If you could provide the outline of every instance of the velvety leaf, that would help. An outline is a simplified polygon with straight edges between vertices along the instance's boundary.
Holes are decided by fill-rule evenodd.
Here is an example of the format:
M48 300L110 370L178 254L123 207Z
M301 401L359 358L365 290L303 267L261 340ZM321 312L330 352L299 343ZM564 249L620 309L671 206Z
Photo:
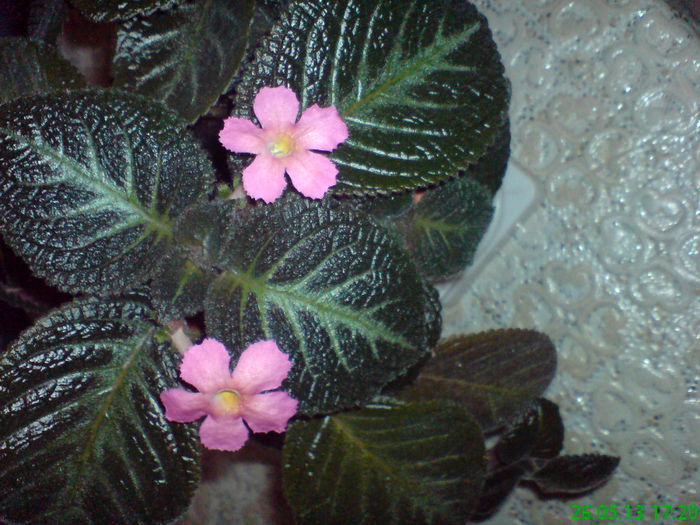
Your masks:
M498 191L504 178L510 156L510 146L511 138L509 121L507 119L496 134L495 142L489 146L484 155L480 158L478 162L472 165L466 170L466 174L485 185L494 194Z
M359 0L312 0L292 3L258 51L254 63L237 86L234 115L251 119L253 99L261 87L285 84L298 92L302 110L314 104L336 106L349 128L350 138L330 156L339 169L338 184L331 189L336 194L360 194L389 193L404 189L425 187L456 175L458 171L477 161L494 142L506 119L509 89L499 55L484 17L470 4L462 0L385 0L374 2Z
M398 394L401 398L413 401L436 399L450 400L466 408L486 431L510 420L524 411L536 397L540 396L551 380L555 371L556 357L555 349L550 339L544 334L532 330L506 329L453 337L440 342L436 348L433 356L422 368L415 382Z
M181 319L186 316L190 316L202 311L207 288L216 276L215 271L202 269L176 252L172 252L163 258L151 281L151 300L158 314L158 319L163 323Z
M559 412L558 405L540 397L526 415L501 437L494 449L494 453L502 464L510 465L528 456L545 459L556 457L562 449L564 436L564 427Z
M516 463L500 469L487 473L484 480L484 485L470 517L470 521L481 521L487 519L495 514L518 483L527 470L521 463Z
M18 97L43 93L64 89L76 89L84 86L84 81L79 71L57 53L54 48L40 42L15 37L13 38L0 38L0 88L0 103L9 101Z
M585 454L578 456L559 456L547 462L545 466L531 475L527 479L534 482L543 493L550 494L556 494L561 493L576 494L589 491L607 482L612 476L621 458L612 456L593 454Z
M41 40L51 44L57 43L56 42L66 15L67 9L66 4L64 0L29 0L30 4L28 19L28 35L31 40Z
M490 191L480 183L466 176L461 176L425 193L422 199L418 202L408 220L407 248L420 272L432 281L443 280L460 272L471 262L480 240L489 225L493 212Z
M0 356L0 517L15 522L50 523L165 523L174 519L185 510L199 481L199 449L195 426L167 422L158 397L161 392L177 385L179 354L167 343L157 343L153 336L159 328L150 318L151 312L139 296L121 298L80 300L54 311L21 335L8 351Z
M388 382L425 355L439 328L439 313L433 289L423 281L406 255L383 230L332 201L311 201L290 194L272 204L243 210L227 230L229 236L214 265L223 272L209 287L204 307L208 334L225 343L235 356L249 344L262 338L274 338L283 350L290 354L293 366L285 385L300 404L301 412L328 412L366 401Z
M464 524L481 488L485 469L483 437L478 426L463 410L437 402L402 405L371 405L359 410L307 421L295 421L287 431L283 454L283 476L285 496L294 510L297 523L342 523L363 524L404 523L421 524L425 523Z
M72 4L79 9L81 13L94 21L101 22L120 20L125 20L138 15L146 15L160 9L164 10L183 2L183 0L71 0Z
M204 2L188 3L166 12L160 12L145 18L133 18L123 23L117 34L117 45L113 70L115 85L163 101L190 122L207 112L226 88L237 71L245 50L253 11L254 0L241 0L234 2L226 0L208 0Z
M213 182L208 161L178 119L163 107L152 101L118 92L83 91L25 98L0 107L0 169L5 175L0 181L0 218L5 238L9 245L28 262L33 271L61 289L72 292L102 292L122 290L146 281L157 265L172 237L172 222L179 212L209 190Z

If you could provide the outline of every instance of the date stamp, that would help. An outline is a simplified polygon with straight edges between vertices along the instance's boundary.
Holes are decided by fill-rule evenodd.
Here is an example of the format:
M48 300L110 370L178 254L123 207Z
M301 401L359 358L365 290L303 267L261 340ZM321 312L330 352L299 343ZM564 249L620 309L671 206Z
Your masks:
M699 514L698 505L663 505L621 504L585 505L571 504L573 514L570 519L575 521L594 520L624 520L649 522L649 520L667 520L690 521L698 520Z

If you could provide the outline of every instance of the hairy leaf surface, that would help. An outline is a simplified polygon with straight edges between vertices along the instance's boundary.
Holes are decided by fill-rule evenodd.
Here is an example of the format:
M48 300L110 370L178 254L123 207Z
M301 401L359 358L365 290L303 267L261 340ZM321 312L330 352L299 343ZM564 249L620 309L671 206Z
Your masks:
M0 358L0 518L15 522L70 523L161 523L174 520L186 507L199 481L199 452L195 426L167 422L158 397L161 392L177 385L178 353L167 343L157 343L153 336L158 328L150 318L151 312L139 296L125 298L91 299L77 301L54 311L25 332Z
M72 0L72 4L81 11L82 14L97 22L103 22L119 20L124 20L139 15L145 15L153 12L159 9L166 9L183 2L185 0Z
M247 0L232 2L225 0L209 0L201 2L188 3L166 12L160 12L148 17L134 18L123 23L117 32L117 47L114 62L115 85L163 101L191 123L207 111L227 87L237 71L245 50L253 11L254 0Z
M33 271L61 289L72 292L104 292L122 290L145 281L158 263L172 235L172 221L185 207L208 191L213 181L208 160L174 115L153 101L117 92L81 91L25 98L0 107L0 212L4 237L10 246L28 262Z
M532 330L506 329L453 337L440 342L435 349L434 354L424 365L414 383L399 393L400 398L414 401L436 399L451 400L469 411L486 431L522 413L534 399L541 395L553 377L556 365L556 353L551 340L544 334Z
M438 402L408 404L404 406L372 405L359 410L307 421L295 421L287 432L283 455L283 470L285 494L295 513L297 523L342 523L365 524L396 523L422 523L461 524L465 522L482 486L485 467L485 449L481 431L473 419L461 409Z
M249 68L238 86L234 112L238 117L252 118L252 100L262 86L288 85L299 94L302 110L314 104L336 106L349 128L351 137L330 156L339 168L338 185L331 190L336 194L383 194L409 188L421 188L455 176L458 171L477 161L494 141L506 118L509 90L499 55L484 17L470 4L462 0L384 0L373 2L362 0L313 0L292 3L258 51L254 65Z
M40 42L27 40L22 38L0 38L0 95L0 104L18 97L32 95L62 89L76 89L84 86L83 78L78 70L58 54L54 48Z
M434 290L419 275L407 256L384 231L332 201L313 202L290 195L270 205L244 210L228 230L229 237L214 264L223 271L209 288L204 306L208 334L224 342L234 354L239 353L250 343L262 338L272 338L291 356L293 367L285 385L293 396L299 400L302 412L328 412L368 400L388 381L396 377L425 354L439 330L439 309L435 304Z

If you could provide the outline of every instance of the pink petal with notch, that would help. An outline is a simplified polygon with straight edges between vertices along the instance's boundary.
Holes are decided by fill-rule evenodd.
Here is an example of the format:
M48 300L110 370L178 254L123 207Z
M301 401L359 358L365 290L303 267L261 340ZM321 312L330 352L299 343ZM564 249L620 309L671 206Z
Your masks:
M243 394L250 395L269 390L279 388L291 368L291 363L287 354L282 353L274 340L265 340L251 344L241 355L232 375L232 379L236 389Z
M261 154L256 157L250 165L243 170L242 175L243 186L246 192L250 197L263 200L268 204L273 202L281 196L287 184L284 176L285 168L284 163L280 160L268 154Z
M345 141L348 137L348 129L346 125L339 116L337 109L333 106L322 108L315 104L305 110L301 116L295 127L294 134L295 141L298 147L305 149L332 151L341 143Z
M276 131L285 130L294 125L299 111L299 102L294 92L288 88L283 86L279 86L274 88L264 87L259 91L254 100L253 109L258 120L264 129Z
M241 407L240 411L241 415L253 432L267 432L271 431L280 432L285 432L288 421L296 414L298 406L298 401L289 396L286 392L271 392L269 393L255 395L245 400Z
M286 169L295 188L305 196L310 198L319 199L323 197L329 188L336 184L336 176L338 171L334 163L324 156L319 154L303 150L299 150L286 158Z
M201 392L207 394L214 394L220 390L230 388L231 378L229 367L230 361L230 355L223 344L212 338L207 338L197 345L192 346L185 352L180 369L180 377Z
M239 450L245 443L249 436L249 432L241 418L223 418L218 420L211 416L207 416L200 427L199 433L202 444L209 449L229 451L233 452Z
M188 392L182 389L174 388L161 393L160 399L165 408L165 418L170 421L178 422L182 423L194 421L206 415L209 403L206 397L200 393Z
M266 147L266 142L263 130L254 125L251 121L244 119L231 117L224 120L224 126L219 133L219 140L224 147L233 152L258 154L264 152Z

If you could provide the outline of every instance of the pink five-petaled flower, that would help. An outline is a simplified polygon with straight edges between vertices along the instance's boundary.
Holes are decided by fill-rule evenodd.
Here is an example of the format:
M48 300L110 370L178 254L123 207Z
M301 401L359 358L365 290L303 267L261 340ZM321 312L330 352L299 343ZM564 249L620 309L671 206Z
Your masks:
M202 444L211 449L235 451L241 448L248 438L249 432L243 420L253 432L283 432L286 428L288 421L297 411L298 402L285 392L266 392L280 387L291 367L288 356L280 350L273 340L260 341L249 346L241 355L234 371L230 372L230 356L224 345L211 337L185 351L180 370L180 378L200 391L196 393L177 388L167 390L159 396L166 409L165 418L176 422L192 422L206 415L199 432Z
M332 151L348 138L348 130L334 106L322 108L315 104L305 110L295 124L299 108L298 99L292 90L283 86L273 88L265 87L260 90L254 99L253 110L263 129L246 119L231 117L224 121L224 126L219 135L219 139L223 146L236 153L251 153L257 155L251 164L242 171L243 187L249 196L271 203L281 196L286 184L284 173L288 173L295 188L306 197L317 199L322 198L328 189L336 183L337 168L327 157L308 150Z

